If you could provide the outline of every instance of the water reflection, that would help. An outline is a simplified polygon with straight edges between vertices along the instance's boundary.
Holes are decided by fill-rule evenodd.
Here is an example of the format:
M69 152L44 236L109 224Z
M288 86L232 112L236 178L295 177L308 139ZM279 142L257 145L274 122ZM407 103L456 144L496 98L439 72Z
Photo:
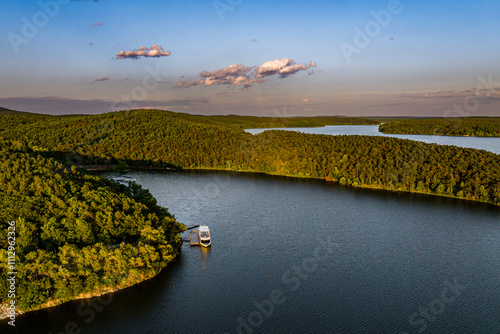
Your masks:
M211 251L211 247L199 247L200 249L200 254L201 266L203 269L207 269L208 264L210 261Z

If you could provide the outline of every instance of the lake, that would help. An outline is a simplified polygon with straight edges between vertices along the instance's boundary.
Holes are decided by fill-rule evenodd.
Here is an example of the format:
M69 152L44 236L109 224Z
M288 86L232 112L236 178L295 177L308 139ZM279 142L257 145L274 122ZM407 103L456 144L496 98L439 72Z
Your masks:
M298 179L258 174L208 171L142 172L128 173L156 197L160 205L168 207L178 220L190 226L202 223L209 225L212 233L212 247L208 250L184 245L180 256L159 275L151 280L108 296L70 303L18 317L16 324L19 333L300 333L500 333L500 234L499 228L500 207L450 198L347 187L318 180Z
M273 130L281 130L296 131L313 134L342 135L359 135L378 136L393 137L421 141L427 143L434 143L442 145L452 145L469 148L483 149L500 155L500 137L477 137L443 136L418 135L385 134L378 131L378 125L340 125L338 126L332 126L305 128L276 128ZM245 129L250 133L255 134L271 129Z

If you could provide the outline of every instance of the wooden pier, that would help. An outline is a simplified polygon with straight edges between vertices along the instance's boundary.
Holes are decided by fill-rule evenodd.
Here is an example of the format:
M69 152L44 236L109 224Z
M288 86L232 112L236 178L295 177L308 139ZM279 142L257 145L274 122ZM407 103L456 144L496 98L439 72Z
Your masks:
M197 230L191 230L190 233L190 245L192 246L196 245L200 245L200 242L198 232Z

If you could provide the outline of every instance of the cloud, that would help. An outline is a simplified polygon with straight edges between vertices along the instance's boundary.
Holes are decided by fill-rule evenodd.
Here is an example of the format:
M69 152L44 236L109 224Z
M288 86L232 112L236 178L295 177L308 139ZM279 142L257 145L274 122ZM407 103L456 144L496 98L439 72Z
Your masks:
M94 79L94 81L106 81L111 79L108 77L102 77Z
M237 65L239 64L233 64L232 66L226 67L222 69L218 69L211 72L204 71L200 73L200 77L211 78L209 77L216 78L224 78L228 76L239 76L244 75L249 72L252 68L250 67L244 66L243 64Z
M104 23L96 22L94 23L92 23L91 26L99 26L104 25Z
M288 76L298 72L298 71L305 70L311 67L316 67L316 62L311 61L309 65L295 64L294 60L285 58L269 61L264 63L256 69L256 78L261 78L269 76L278 74L280 78L284 78Z
M302 103L307 103L311 101L307 98L306 97L303 101L302 99Z
M284 58L270 61L264 63L260 66L249 67L242 64L234 64L224 68L211 71L203 71L198 75L202 79L189 81L188 79L178 82L176 88L187 88L200 85L204 86L221 85L239 85L246 88L251 86L256 83L262 83L267 81L267 77L278 74L280 78L284 78L303 70L317 66L312 60L309 65L296 64L292 59Z
M198 75L203 79L190 81L187 79L179 82L176 87L181 88L187 88L199 85L207 86L218 85L241 85L245 87L248 87L257 82L261 82L263 81L252 77L251 76L252 67L245 66L242 64L234 64L227 67L209 72L207 71L203 71Z
M160 46L154 44L149 48L142 46L137 50L129 51L121 51L116 55L116 59L122 59L131 58L136 59L140 57L162 57L171 55L171 51L166 51Z

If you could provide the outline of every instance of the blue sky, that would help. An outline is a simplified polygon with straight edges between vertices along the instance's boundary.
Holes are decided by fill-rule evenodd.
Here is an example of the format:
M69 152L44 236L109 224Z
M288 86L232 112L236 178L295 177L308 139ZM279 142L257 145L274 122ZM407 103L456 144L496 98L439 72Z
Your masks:
M272 116L320 115L375 116L500 116L500 44L497 40L500 30L500 1L377 1L286 1L234 0L185 1L79 0L8 1L3 5L0 23L0 106L21 110L55 114L68 113L96 113L136 107L151 107L198 114L238 114ZM161 57L144 57L139 52L145 52L162 52ZM120 51L132 51L131 57L116 59Z

